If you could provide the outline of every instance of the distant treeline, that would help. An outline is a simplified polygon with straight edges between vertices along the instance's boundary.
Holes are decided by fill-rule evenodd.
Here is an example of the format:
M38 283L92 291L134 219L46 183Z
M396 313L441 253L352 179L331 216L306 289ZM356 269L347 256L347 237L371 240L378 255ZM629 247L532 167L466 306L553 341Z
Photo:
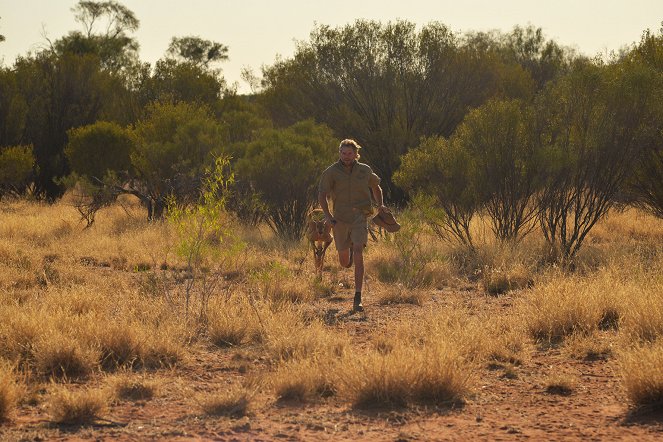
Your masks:
M615 204L637 204L663 217L663 32L644 31L641 40L607 60L586 57L545 38L540 29L516 27L509 33L455 33L436 21L420 28L406 21L384 23L360 20L342 27L316 26L292 57L264 67L260 77L249 71L243 72L254 93L243 96L227 85L218 67L230 50L222 44L193 36L173 37L166 55L153 66L138 59L138 43L131 34L140 26L135 14L116 1L81 1L73 10L81 29L49 43L48 48L17 58L13 66L0 68L0 195L29 195L52 202L74 187L82 199L78 209L91 225L95 212L121 193L133 193L145 203L150 219L162 216L167 197L184 204L197 200L201 181L219 157L229 157L235 182L228 207L249 222L265 221L281 235L298 237L302 219L314 202L317 176L335 158L339 138L353 137L363 146L362 157L380 175L388 204L402 206L414 199L430 208L431 223L439 232L472 246L469 223L475 213L489 214L497 237L517 240L539 222L547 239L571 256L595 221Z

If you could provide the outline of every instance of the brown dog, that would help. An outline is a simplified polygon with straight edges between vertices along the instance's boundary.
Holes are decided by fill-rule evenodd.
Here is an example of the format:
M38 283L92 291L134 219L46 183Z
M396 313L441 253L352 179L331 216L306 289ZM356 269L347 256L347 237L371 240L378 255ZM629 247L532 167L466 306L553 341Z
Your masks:
M320 209L312 209L307 216L307 220L306 237L312 247L314 254L315 267L318 274L322 273L325 254L327 249L333 240L331 233L332 226L326 223L324 217L324 212Z

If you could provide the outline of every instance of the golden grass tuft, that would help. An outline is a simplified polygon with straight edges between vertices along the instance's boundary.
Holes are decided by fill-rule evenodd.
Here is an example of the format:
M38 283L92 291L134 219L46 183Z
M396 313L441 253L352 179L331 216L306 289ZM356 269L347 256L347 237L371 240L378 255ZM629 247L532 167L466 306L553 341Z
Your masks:
M621 378L629 400L635 407L649 407L663 410L663 370L663 342L658 341L653 344L638 346L621 351L618 356Z
M21 398L25 393L25 388L17 382L14 371L10 366L5 363L0 363L0 423L11 418Z
M268 300L275 305L286 304L300 304L312 301L315 297L315 288L309 281L299 277L294 277L291 270L288 265L280 260L271 260L261 269L253 272L251 279L262 299Z
M605 360L613 357L613 348L612 344L597 332L593 332L588 335L582 334L575 334L570 336L565 340L564 353L573 358L591 361Z
M91 374L98 366L100 358L99 352L95 349L86 346L74 337L65 335L54 331L54 332L40 336L35 345L33 356L35 368L39 374L59 378L69 379L84 378Z
M114 370L121 367L131 367L138 363L140 358L144 351L145 342L146 336L140 333L137 325L123 321L121 322L115 322L98 329L96 333L96 340L101 353L101 367L107 370Z
M374 346L370 350L347 352L338 371L344 375L339 381L342 395L346 397L358 408L402 407L412 404L425 404L443 406L454 404L461 405L470 393L477 362L485 359L494 346L489 344L488 331L483 318L474 317L462 310L450 311L427 312L410 321L396 320L386 323L382 330L376 330L372 339Z
M206 414L214 416L225 416L235 418L242 417L250 413L251 408L254 401L255 393L242 386L231 386L228 390L220 392L210 393L204 396L198 398L199 405Z
M482 284L485 291L492 295L498 295L513 290L517 290L529 287L533 284L532 272L521 262L513 266L505 268L499 267L494 268L486 267L482 273Z
M546 379L545 384L545 389L546 393L558 395L565 396L571 395L576 389L577 384L577 380L571 376L566 374L555 374Z
M413 404L448 405L461 405L469 394L473 370L457 349L443 343L422 349L406 348L397 348L388 353L371 352L351 355L343 359L340 371L345 374L340 382L343 393L358 408L398 408Z
M626 295L624 285L610 277L609 273L604 272L590 277L560 273L554 273L545 281L527 293L517 302L516 309L519 316L523 318L528 333L536 340L542 342L559 342L573 334L588 334L598 329L600 325L610 322L614 324L624 311Z
M387 286L378 291L377 299L377 303L381 305L402 304L408 304L420 306L422 305L427 297L426 293L419 289L410 289L401 285L397 285L395 286Z
M282 308L275 311L265 320L266 334L264 346L271 360L276 362L301 359L331 354L340 356L344 353L348 340L342 333L330 331L318 320L312 320L307 324L303 319L301 313L298 309L290 308Z
M422 289L434 286L443 286L450 278L450 269L443 263L435 260L432 255L425 253L417 254L406 259L396 250L390 247L381 246L366 254L366 270L371 275L375 275L380 282L387 284L400 284L412 289Z
M48 408L52 421L58 424L69 425L81 425L90 424L100 417L106 411L108 402L107 392L97 389L82 389L77 391L73 391L64 386L54 385L48 403Z
M221 347L232 347L241 345L256 339L261 334L260 323L256 313L246 298L241 296L235 296L228 298L216 298L211 301L207 310L207 331L210 341L215 345Z
M141 401L149 400L153 398L157 395L159 388L159 383L153 379L149 379L145 376L140 376L130 373L121 373L110 378L108 382L116 398L120 400Z
M303 402L335 395L337 390L338 366L337 360L332 358L306 359L287 362L279 367L277 371L271 376L271 382L277 398L283 401L296 401Z

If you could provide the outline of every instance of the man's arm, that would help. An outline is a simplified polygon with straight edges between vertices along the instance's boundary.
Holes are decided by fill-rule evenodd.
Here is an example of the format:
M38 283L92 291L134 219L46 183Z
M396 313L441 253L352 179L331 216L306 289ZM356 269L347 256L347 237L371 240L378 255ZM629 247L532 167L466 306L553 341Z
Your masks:
M378 205L378 210L381 211L387 210L387 208L384 204L383 199L383 193L381 188L379 184L377 184L373 187L371 187L371 190L374 198Z
M318 201L320 206L324 213L326 222L331 224L335 224L335 220L331 214L329 209L327 196L327 192L322 192L322 191L318 193Z

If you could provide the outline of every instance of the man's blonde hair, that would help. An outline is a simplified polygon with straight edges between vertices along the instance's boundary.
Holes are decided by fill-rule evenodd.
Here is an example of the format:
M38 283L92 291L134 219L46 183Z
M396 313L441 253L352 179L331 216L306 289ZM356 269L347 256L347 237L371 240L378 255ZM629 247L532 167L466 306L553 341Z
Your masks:
M345 139L340 142L339 148L339 152L343 147L351 147L357 155L357 159L359 159L360 158L359 151L361 147L355 140L351 139Z

